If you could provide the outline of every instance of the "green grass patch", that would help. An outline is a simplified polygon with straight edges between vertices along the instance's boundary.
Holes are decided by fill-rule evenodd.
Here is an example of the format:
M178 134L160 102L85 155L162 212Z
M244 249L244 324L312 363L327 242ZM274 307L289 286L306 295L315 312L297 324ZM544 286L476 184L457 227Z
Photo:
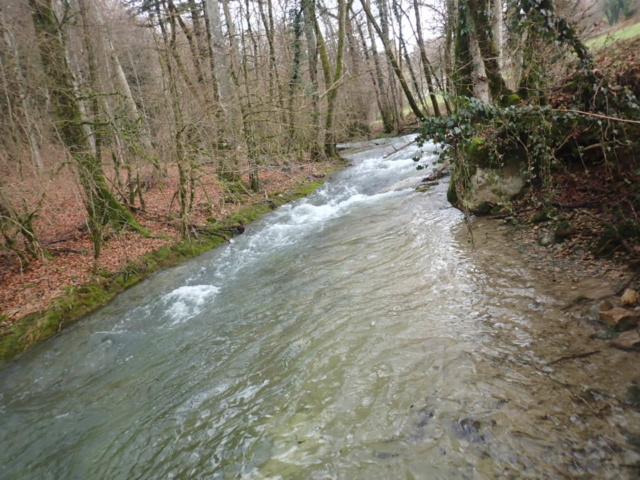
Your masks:
M609 32L600 36L590 39L585 42L588 47L592 49L598 49L614 42L640 36L640 22L635 24L629 25L612 32Z
M234 214L218 221L212 218L196 238L161 247L140 257L113 274L102 270L90 283L77 287L65 287L66 293L55 299L46 311L35 313L17 320L0 336L0 361L7 361L26 349L48 339L69 325L108 303L119 293L149 277L152 273L203 253L224 244L228 239L240 233L244 226L277 207L308 195L324 182L324 180L311 181L307 180L288 191L272 195L270 200L247 206ZM342 166L337 163L325 172L325 175ZM7 316L0 315L1 320Z

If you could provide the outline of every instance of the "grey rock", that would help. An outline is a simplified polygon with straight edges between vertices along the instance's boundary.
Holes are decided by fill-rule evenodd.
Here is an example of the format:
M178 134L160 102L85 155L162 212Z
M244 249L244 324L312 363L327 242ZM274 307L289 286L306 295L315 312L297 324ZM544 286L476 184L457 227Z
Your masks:
M554 244L556 240L554 235L550 234L544 234L538 238L537 242L540 246L547 247L548 247Z
M478 167L471 179L469 195L464 199L462 199L463 206L475 214L487 214L491 212L491 209L497 205L503 204L514 199L522 193L526 185L525 177L523 172L526 171L526 165L521 159L513 159L506 162L502 168L482 168Z

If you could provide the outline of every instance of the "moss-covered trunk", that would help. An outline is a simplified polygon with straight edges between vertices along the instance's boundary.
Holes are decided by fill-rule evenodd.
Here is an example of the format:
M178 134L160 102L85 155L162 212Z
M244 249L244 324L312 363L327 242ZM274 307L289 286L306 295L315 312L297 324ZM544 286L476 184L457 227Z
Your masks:
M138 224L133 216L116 198L108 185L99 159L93 155L91 146L83 128L84 121L78 99L74 93L72 73L65 56L65 48L52 5L52 0L28 0L36 33L41 60L46 76L56 122L56 126L64 144L75 161L81 184L85 192L90 229L95 242L100 242L102 226L109 224L117 228L127 225L144 234L144 229ZM96 254L100 254L98 245Z

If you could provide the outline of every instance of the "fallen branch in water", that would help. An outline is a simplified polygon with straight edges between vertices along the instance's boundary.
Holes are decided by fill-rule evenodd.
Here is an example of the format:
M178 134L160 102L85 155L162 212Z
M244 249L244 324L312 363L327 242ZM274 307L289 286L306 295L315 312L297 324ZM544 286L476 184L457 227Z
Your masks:
M382 158L385 159L392 155L417 142L417 140L414 140L412 141L398 149L395 149L395 147L394 147L394 151L390 153L383 156Z
M585 358L600 352L602 350L595 350L593 351L580 353L566 356L557 359L547 363L547 366L555 364L563 361L572 359Z

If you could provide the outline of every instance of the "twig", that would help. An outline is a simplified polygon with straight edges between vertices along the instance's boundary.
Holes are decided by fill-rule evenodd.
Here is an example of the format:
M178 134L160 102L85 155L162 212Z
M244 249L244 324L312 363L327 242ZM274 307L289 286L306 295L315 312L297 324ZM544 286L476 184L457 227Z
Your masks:
M555 382L560 385L568 391L574 398L578 399L584 403L594 415L598 415L598 413L589 403L586 399L579 395L575 393L569 388L570 384L567 384L557 379L551 375L547 375L549 379Z
M616 294L618 296L619 296L624 293L624 292L638 276L639 274L640 276L640 271L637 271L625 284L623 287L620 288Z
M555 364L561 362L565 360L583 358L585 358L600 352L602 350L595 350L593 351L580 353L561 357L546 364L547 366Z
M403 146L398 149L394 149L394 151L390 153L383 156L382 158L385 159L392 155L417 142L417 140L414 140Z
M583 202L580 202L572 204L563 204L559 202L550 202L549 205L559 208L570 209L582 208L592 206L600 206L602 202L592 202L587 201Z
M522 213L536 209L536 207L528 207L530 208L526 208L509 213L505 214L489 216L485 217L488 219L501 219L510 217L514 215L518 215Z
M636 124L640 125L640 121L633 120L629 119L624 119L598 114L577 110L566 109L553 109L552 111L560 112L565 113L574 113L586 116L604 119L618 122Z

